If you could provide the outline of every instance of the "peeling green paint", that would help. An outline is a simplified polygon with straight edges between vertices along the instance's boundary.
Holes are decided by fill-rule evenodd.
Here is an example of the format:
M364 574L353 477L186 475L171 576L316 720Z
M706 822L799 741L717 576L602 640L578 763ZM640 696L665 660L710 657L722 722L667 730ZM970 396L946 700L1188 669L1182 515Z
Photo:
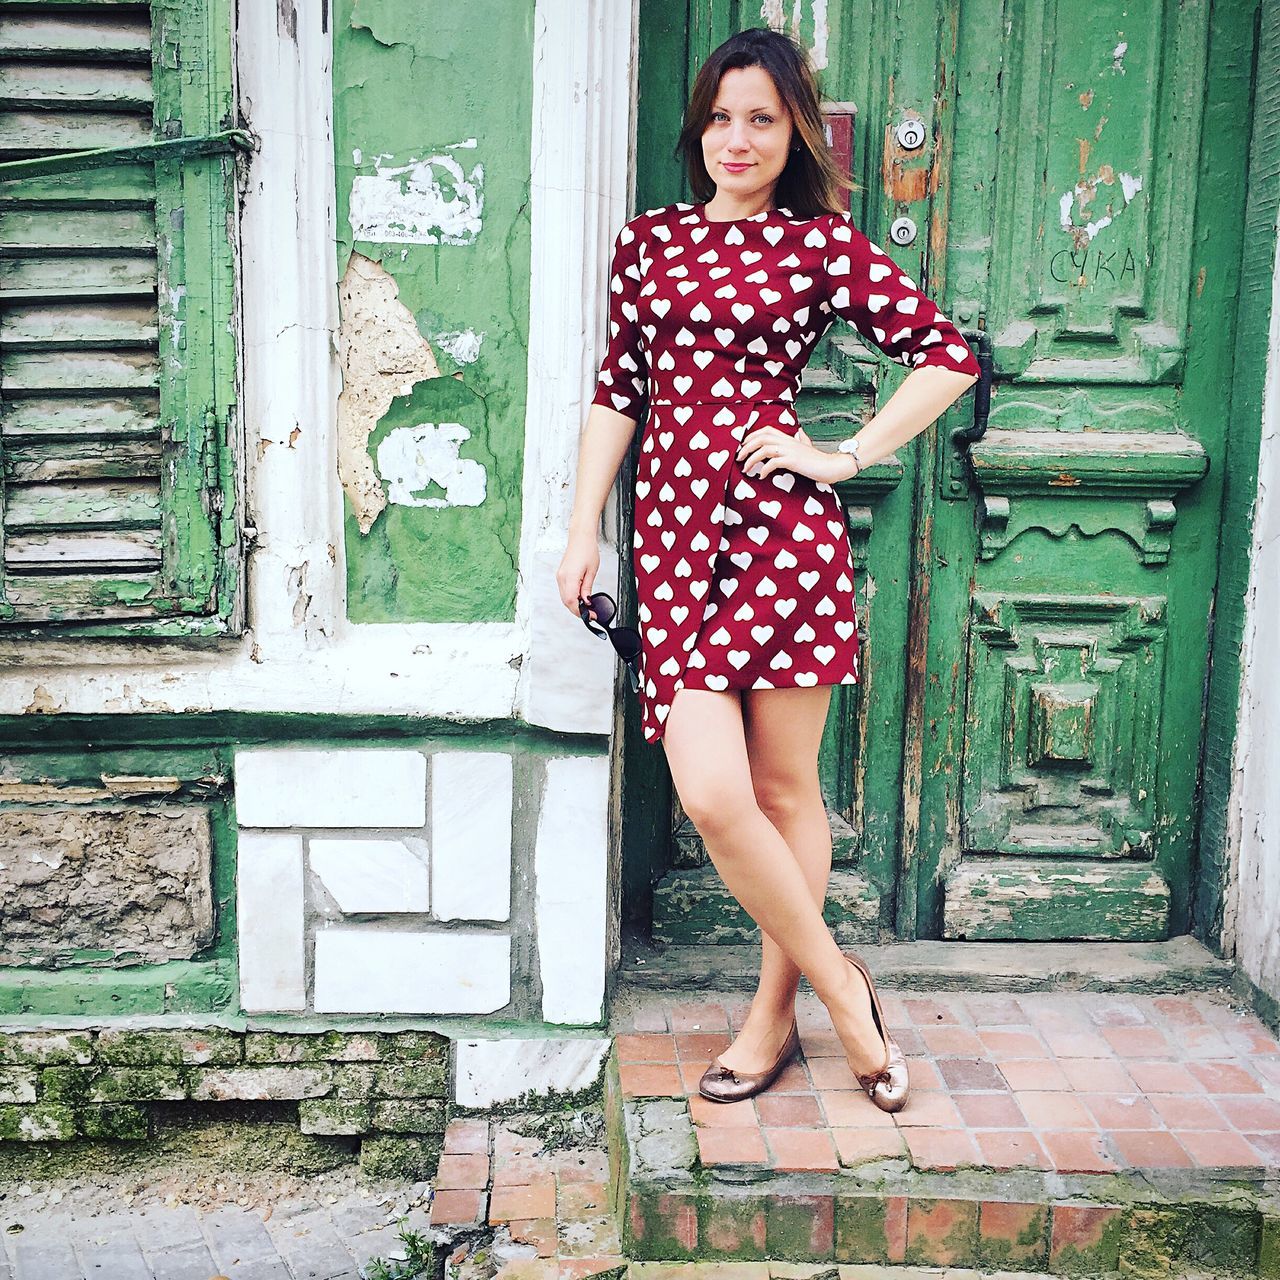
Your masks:
M368 439L371 463L390 429L428 422L459 422L470 433L458 456L484 466L485 496L477 505L409 506L390 501L362 536L349 499L345 500L349 616L355 621L509 621L513 618L521 516L528 339L530 247L528 205L532 86L533 5L509 6L492 0L450 10L426 10L386 0L343 0L335 10L334 71L339 273L344 272L353 251L372 258L390 274L437 362L441 376L420 381L379 423ZM436 157L421 180L435 182L445 203L471 201L479 230L426 243L431 231L406 229L404 218L388 219L387 240L357 239L352 223L353 183L383 182L385 191L410 180L396 170ZM479 335L477 358L466 360L453 335Z

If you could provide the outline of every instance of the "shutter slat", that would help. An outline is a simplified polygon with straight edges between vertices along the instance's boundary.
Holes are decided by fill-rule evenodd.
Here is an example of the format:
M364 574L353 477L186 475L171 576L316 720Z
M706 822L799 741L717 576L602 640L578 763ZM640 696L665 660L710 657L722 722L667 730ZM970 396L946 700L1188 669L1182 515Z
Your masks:
M97 453L87 453L85 441L47 441L12 443L6 437L0 454L3 458L3 478L5 483L59 482L124 478L151 478L159 473L161 455L159 439L115 440Z
M82 397L72 399L28 398L10 403L0 421L6 448L13 447L11 442L27 440L106 439L117 440L158 434L158 398L154 395L143 394L124 398L87 400Z
M97 305L86 303L69 303L38 305L14 305L6 308L0 326L0 341L13 350L53 347L84 350L141 347L156 348L158 336L156 314L153 306L117 302L113 299Z
M34 107L76 107L115 110L144 110L151 113L153 98L149 66L115 66L98 64L85 66L51 66L46 63L0 63L0 106L13 108Z
M41 533L6 536L4 561L7 573L48 573L52 571L81 572L96 570L135 572L156 569L160 564L159 529L153 531L86 533Z
M0 351L0 380L9 398L31 394L81 396L85 391L125 393L156 388L159 382L158 360L153 352L82 352L61 350L57 351L25 352Z
M40 484L15 484L7 488L4 521L6 540L10 534L95 529L130 530L158 528L160 521L160 498L158 484L153 480L132 481L88 481L75 485L54 483Z
M7 59L35 59L72 58L78 61L121 63L150 67L151 57L150 19L147 6L130 6L135 13L124 12L107 20L94 15L68 13L56 17L32 14L8 16L0 34L0 57Z
M154 299L157 281L155 256L84 256L68 255L54 258L14 259L0 258L0 288L7 303L26 303L40 298L55 302L68 299L102 296L117 297L148 297Z
M153 140L151 120L147 117L108 112L24 111L0 111L0 149L14 159L63 151L78 151L110 147L143 145Z
M143 619L157 616L164 598L164 582L158 572L132 573L117 571L107 576L100 574L81 575L13 574L6 588L7 601L20 621L33 623L90 620Z
M147 250L154 260L155 242L154 213L127 209L83 210L70 219L58 208L33 209L0 208L0 253L10 257L48 254L59 256L92 250L101 254L137 256L140 251Z

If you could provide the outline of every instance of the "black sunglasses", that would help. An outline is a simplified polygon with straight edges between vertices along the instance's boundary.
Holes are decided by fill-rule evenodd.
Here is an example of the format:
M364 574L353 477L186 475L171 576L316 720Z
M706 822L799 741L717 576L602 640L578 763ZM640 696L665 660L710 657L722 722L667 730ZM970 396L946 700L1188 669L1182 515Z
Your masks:
M632 692L638 692L640 688L638 661L642 647L641 636L636 628L610 625L617 613L616 603L608 593L599 592L591 595L585 600L579 597L578 610L583 622L593 634L608 638L626 666Z

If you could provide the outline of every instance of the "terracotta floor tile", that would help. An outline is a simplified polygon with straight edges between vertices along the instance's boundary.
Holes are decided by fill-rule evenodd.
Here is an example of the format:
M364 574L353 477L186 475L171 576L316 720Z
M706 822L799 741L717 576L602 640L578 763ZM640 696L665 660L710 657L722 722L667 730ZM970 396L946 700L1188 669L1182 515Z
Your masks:
M1194 1002L1184 997L1172 996L1161 996L1154 999L1152 1003L1166 1021L1176 1026L1204 1025L1206 1020Z
M918 1027L934 1026L941 1024L960 1024L962 1019L957 1008L959 1002L954 999L950 1000L910 998L904 998L903 1003L912 1023Z
M709 1060L727 1049L731 1042L731 1037L727 1032L678 1032L672 1037L678 1060Z
M817 1096L813 1094L778 1095L769 1090L757 1095L754 1100L761 1125L767 1128L815 1128L824 1126L823 1116Z
M1268 1097L1224 1096L1216 1097L1216 1104L1235 1128L1245 1133L1280 1132L1280 1101Z
M1257 1072L1259 1076L1273 1086L1280 1086L1280 1060L1267 1057L1256 1057L1249 1060L1251 1068Z
M1229 1058L1232 1054L1231 1046L1223 1030L1212 1026L1179 1028L1176 1033L1171 1033L1171 1038L1176 1043L1178 1056L1184 1060Z
M706 1098L696 1092L689 1097L690 1116L694 1124L720 1128L743 1128L756 1126L758 1122L753 1099L748 1098L733 1102L717 1102Z
M556 1176L561 1185L568 1183L607 1180L610 1174L608 1151L596 1148L584 1150L569 1149L555 1153L552 1164Z
M1119 1167L1106 1150L1102 1135L1095 1131L1041 1131L1038 1136L1057 1171L1065 1173L1088 1173L1113 1171Z
M432 1198L429 1219L431 1226L447 1224L464 1224L478 1222L483 1214L485 1193L478 1190L444 1190L436 1189Z
M838 1059L825 1057L809 1058L807 1064L814 1087L818 1089L854 1089L858 1087L855 1077L846 1059L842 1056Z
M945 1087L936 1065L932 1059L908 1056L907 1062L910 1084L912 1091L923 1091L940 1090Z
M918 1168L948 1171L967 1165L978 1165L982 1160L973 1136L968 1130L954 1128L911 1128L902 1130L914 1165Z
M663 1034L629 1034L615 1036L615 1041L619 1062L648 1063L674 1063L676 1059L676 1048L674 1036Z
M1092 1115L1073 1094L1064 1092L1028 1091L1015 1091L1014 1097L1032 1127L1045 1130L1093 1129L1097 1127Z
M1173 1135L1164 1131L1119 1130L1112 1133L1110 1138L1120 1158L1133 1168L1156 1168L1189 1167L1193 1164L1191 1158Z
M845 1061L845 1053L842 1043L832 1028L808 1030L800 1027L800 1038L804 1056L811 1061L816 1058L833 1058Z
M1228 1094L1260 1094L1264 1091L1261 1083L1250 1073L1234 1063L1205 1061L1187 1063L1188 1070L1200 1083L1205 1092L1213 1095Z
M1165 1061L1146 1061L1130 1059L1124 1064L1136 1087L1145 1093L1201 1093L1202 1086L1183 1064Z
M926 1050L925 1042L920 1031L914 1027L896 1027L890 1024L890 1034L904 1054L909 1056L925 1054Z
M659 1063L633 1063L621 1062L619 1066L620 1081L623 1093L628 1096L678 1096L685 1092L679 1073L674 1065Z
M1023 1129L1026 1125L1025 1118L1013 1097L1007 1092L997 1093L965 1093L956 1095L953 1099L965 1125L974 1129Z
M1031 1090L1037 1091L1070 1090L1070 1084L1058 1062L1044 1059L1001 1060L996 1063L1011 1089L1018 1091Z
M1148 1019L1143 1011L1130 1001L1108 1000L1095 1006L1089 1010L1092 1020L1100 1027L1131 1027L1148 1025Z
M817 1096L824 1114L826 1123L830 1128L878 1129L887 1130L896 1128L893 1115L880 1110L862 1090L823 1090ZM907 1107L912 1106L917 1098L914 1092L909 1096Z
M1210 1168L1227 1167L1265 1167L1268 1163L1264 1155L1238 1134L1230 1132L1189 1132L1179 1131L1177 1135L1178 1141L1190 1155L1197 1166Z
M1102 1036L1121 1057L1142 1057L1147 1060L1153 1057L1175 1057L1179 1055L1159 1027L1102 1027Z
M1210 1099L1196 1095L1147 1093L1144 1098L1154 1109L1166 1127L1178 1133L1181 1140L1183 1130L1229 1130L1230 1124Z
M1128 1130L1148 1130L1160 1127L1161 1122L1153 1109L1143 1096L1137 1093L1121 1094L1110 1094L1099 1093L1074 1095L1089 1109L1103 1131Z
M543 1142L539 1137L515 1132L502 1122L494 1124L492 1145L495 1163L499 1164L511 1158L537 1156L543 1152Z
M1063 1058L1059 1064L1073 1089L1078 1092L1097 1092L1120 1093L1137 1091L1134 1082L1122 1061L1115 1058Z
M493 1187L504 1186L523 1185L538 1181L551 1170L545 1157L540 1155L526 1155L494 1156L491 1175Z
M900 1028L910 1025L910 1019L906 1009L903 996L882 991L878 988L881 1004L885 1019L891 1028Z
M524 1220L509 1220L507 1226L513 1241L535 1245L538 1258L551 1258L556 1254L558 1243L557 1223L554 1217Z
M444 1136L443 1152L453 1154L488 1154L489 1148L490 1127L488 1121L480 1119L453 1119L447 1125Z
M985 1048L975 1032L965 1027L940 1024L921 1028L921 1034L927 1049L933 1056L948 1055L955 1055L973 1058L982 1056Z
M557 1218L563 1220L577 1220L605 1215L610 1212L609 1195L609 1184L605 1179L573 1183L560 1183L557 1194Z
M893 1116L888 1111L883 1111L860 1089L823 1089L818 1094L818 1099L827 1123L833 1129L894 1129ZM909 1107L914 1100L914 1093L908 1101Z
M1002 1171L1017 1168L1052 1169L1052 1162L1035 1136L1027 1131L997 1130L977 1130L974 1134L983 1159L991 1168Z
M928 1092L918 1093L911 1091L904 1109L892 1114L900 1127L919 1127L923 1126L953 1128L963 1127L960 1115L952 1098L941 1092Z
M541 1218L554 1218L556 1190L554 1178L549 1176L534 1183L508 1186L495 1186L491 1194L488 1219L490 1223L505 1222Z
M1024 998L1022 1002L1034 1026L1042 1032L1051 1031L1058 1033L1093 1033L1095 1026L1084 1010L1076 1003L1065 1003L1061 997L1047 996L1038 996L1034 998Z
M1256 1133L1246 1132L1243 1136L1261 1153L1270 1167L1280 1167L1280 1133Z
M1110 1056L1112 1051L1109 1041L1095 1031L1056 1030L1043 1026L1041 1030L1045 1041L1054 1056L1061 1058L1094 1058Z
M813 1089L805 1062L793 1059L780 1073L768 1091L773 1094L798 1093L811 1093Z
M999 996L977 995L967 995L962 999L971 1021L978 1027L1024 1027L1028 1025L1028 1017L1017 1000Z
M872 1160L901 1157L907 1153L907 1147L902 1133L894 1125L886 1127L864 1128L832 1127L831 1132L841 1165L851 1166Z
M476 1154L444 1152L439 1156L435 1186L439 1190L487 1189L489 1182L489 1154Z
M631 1020L631 1030L636 1033L664 1033L670 1030L666 1008L656 1005L636 1009Z
M672 1030L677 1033L696 1031L709 1032L726 1031L729 1027L728 1015L723 1004L718 1002L697 1003L692 1002L671 1005L668 1015Z
M1048 1051L1038 1035L1030 1031L1023 1031L996 1029L980 1029L978 1033L983 1044L994 1058L1048 1058Z
M764 1128L763 1132L773 1157L772 1166L781 1171L834 1171L840 1167L836 1151L829 1129L811 1130L780 1128Z
M711 1058L701 1060L693 1059L681 1060L675 1069L681 1084L681 1091L690 1096L698 1094L700 1081L702 1076L711 1064Z
M724 1128L700 1126L695 1129L701 1161L706 1164L741 1163L768 1164L768 1155L762 1134L758 1127L748 1128Z
M1263 1029L1244 1028L1240 1030L1229 1030L1224 1033L1228 1043L1237 1053L1249 1056L1280 1056L1280 1043Z
M948 1058L938 1059L937 1066L947 1088L952 1091L986 1091L1007 1089L1007 1083L994 1062L986 1058Z

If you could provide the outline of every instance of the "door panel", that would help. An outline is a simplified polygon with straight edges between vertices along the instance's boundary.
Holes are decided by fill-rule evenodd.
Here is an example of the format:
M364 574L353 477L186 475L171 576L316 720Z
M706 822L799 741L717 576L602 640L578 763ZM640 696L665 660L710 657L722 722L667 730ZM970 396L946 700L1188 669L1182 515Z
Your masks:
M1225 430L1222 388L1230 384L1232 297L1238 254L1253 28L1246 3L1002 3L976 0L924 8L849 0L757 7L712 0L645 0L642 10L640 209L690 197L668 157L692 74L730 32L771 18L810 48L830 106L852 111L853 217L975 342L989 345L995 368L988 422L976 441L972 392L905 448L840 489L855 554L864 682L835 688L820 763L835 852L827 915L843 942L881 937L1158 939L1187 929ZM657 940L739 941L759 935L725 892L675 797L670 798L669 841L648 864ZM800 416L813 439L843 439L874 414L907 374L838 323L806 369ZM902 145L896 128L911 119L923 124L923 146ZM666 122L661 146L645 133L646 118ZM889 228L908 217L916 231L898 243Z

